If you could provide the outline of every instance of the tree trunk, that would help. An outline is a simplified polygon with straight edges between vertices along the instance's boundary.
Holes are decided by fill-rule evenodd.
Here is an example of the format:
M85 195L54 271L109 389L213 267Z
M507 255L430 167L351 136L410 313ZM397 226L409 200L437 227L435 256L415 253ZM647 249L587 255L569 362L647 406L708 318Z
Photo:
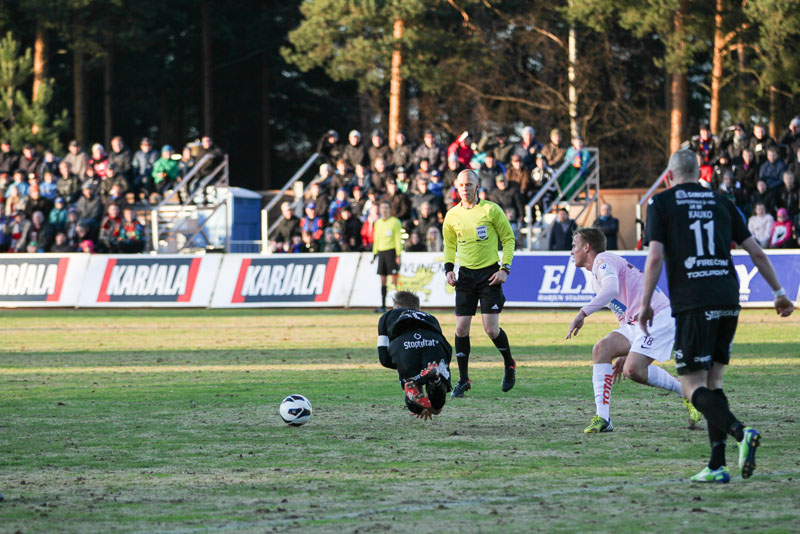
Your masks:
M720 107L720 97L721 83L723 72L723 61L725 53L725 45L722 29L723 15L723 0L716 0L715 4L714 23L715 28L714 32L713 51L711 81L710 110L709 122L711 134L718 134Z
M46 64L47 36L45 27L43 22L40 17L37 21L34 48L33 75L32 102L36 102L40 95L41 87L46 78Z
M261 160L261 186L263 190L269 189L272 185L271 180L271 134L270 121L271 115L269 93L269 55L266 51L261 54Z
M113 130L114 126L113 121L112 101L113 83L113 73L114 57L112 51L109 49L104 59L104 89L103 93L104 99L104 139L107 147L110 146L110 141L113 135Z
M401 73L401 68L403 60L400 41L403 33L403 20L399 18L394 21L393 36L396 41L392 55L391 66L390 97L389 105L388 144L391 149L395 148L397 132L402 128L403 108L403 87L404 83Z
M577 43L575 26L574 23L570 25L568 37L568 111L570 123L570 131L572 137L580 135L578 121L578 99L577 90L575 85L576 75L577 49Z
M85 88L85 68L83 48L81 42L83 34L83 23L76 21L73 24L73 99L74 131L75 139L84 147L88 138L87 129L87 114Z
M201 6L202 28L202 79L203 101L203 130L202 135L213 136L213 108L212 49L211 29L210 20L210 0L202 0Z
M673 153L679 149L683 138L683 132L687 111L687 84L686 75L679 59L675 59L670 69L670 153ZM686 45L683 40L684 28L684 19L688 11L688 0L680 0L680 7L675 13L673 19L674 29L673 38L677 40L677 46L680 51L684 50ZM677 58L681 58L684 54L676 54Z
M771 85L769 88L769 128L768 126L769 135L774 139L778 139L778 119L777 115L778 111L778 91L775 85Z

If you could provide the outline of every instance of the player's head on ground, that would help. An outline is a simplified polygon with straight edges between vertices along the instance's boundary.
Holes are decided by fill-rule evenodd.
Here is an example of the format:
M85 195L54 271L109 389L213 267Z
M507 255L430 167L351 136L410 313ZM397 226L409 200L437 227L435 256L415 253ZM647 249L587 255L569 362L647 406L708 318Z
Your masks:
M576 230L573 235L571 254L574 259L576 266L580 267L591 268L594 257L598 254L606 250L606 238L603 232L599 228L593 227L584 227Z
M667 171L668 172L667 179L669 186L677 184L698 182L700 172L696 154L688 149L681 149L672 154L669 160Z
M479 180L476 173L470 169L465 169L458 174L455 182L455 186L462 201L473 203L477 202L477 192Z
M399 291L394 294L393 301L394 308L399 308L416 310L420 310L420 301L417 295L408 291Z
M379 214L382 219L388 219L391 213L391 205L386 201L382 201L379 205Z

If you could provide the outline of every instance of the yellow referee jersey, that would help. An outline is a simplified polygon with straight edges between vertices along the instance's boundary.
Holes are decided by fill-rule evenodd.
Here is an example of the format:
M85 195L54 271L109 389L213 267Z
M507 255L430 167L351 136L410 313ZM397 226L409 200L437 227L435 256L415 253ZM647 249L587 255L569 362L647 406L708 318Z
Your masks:
M374 239L373 246L373 254L383 251L390 250L394 248L397 255L400 255L402 251L402 226L400 220L395 217L390 217L385 220L379 218L373 224Z
M471 269L479 269L498 262L498 236L502 244L503 252L502 264L508 265L512 263L515 241L513 231L508 220L503 211L497 204L481 199L471 210L464 209L460 203L449 210L445 217L443 227L444 263L455 263L456 251L458 255L458 263L462 266Z

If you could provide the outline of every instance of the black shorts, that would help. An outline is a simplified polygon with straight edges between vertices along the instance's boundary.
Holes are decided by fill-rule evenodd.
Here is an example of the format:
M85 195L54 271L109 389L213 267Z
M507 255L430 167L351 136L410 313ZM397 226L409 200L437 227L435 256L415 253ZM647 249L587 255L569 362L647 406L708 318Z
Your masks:
M398 266L396 262L397 255L394 249L389 250L381 251L378 252L377 261L378 262L377 269L377 274L382 275L393 275L398 273Z
M738 321L739 307L694 311L676 315L676 329L674 351L677 373L683 375L697 371L710 369L715 362L726 366L730 360L730 352Z
M420 329L406 332L392 340L389 346L389 354L396 365L401 384L405 379L412 378L428 367L429 363L434 363L438 365L444 360L449 372L449 365L451 357L449 345L440 334L429 330ZM450 382L449 377L443 377L448 391L450 390Z
M498 264L479 269L470 269L463 267L459 268L456 286L456 295L455 316L474 316L480 300L481 314L492 314L501 313L505 300L501 284L495 285L489 285L489 278L500 269Z

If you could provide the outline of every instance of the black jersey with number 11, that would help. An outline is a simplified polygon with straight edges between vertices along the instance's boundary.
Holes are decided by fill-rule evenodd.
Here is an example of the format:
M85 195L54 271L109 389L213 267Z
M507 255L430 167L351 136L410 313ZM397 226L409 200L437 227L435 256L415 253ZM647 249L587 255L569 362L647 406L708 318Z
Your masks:
M740 244L750 236L742 216L727 198L695 183L677 185L651 198L647 210L647 228L644 242L658 241L664 245L669 295L674 315L692 310L736 306L739 302L739 285L730 252L732 241Z

